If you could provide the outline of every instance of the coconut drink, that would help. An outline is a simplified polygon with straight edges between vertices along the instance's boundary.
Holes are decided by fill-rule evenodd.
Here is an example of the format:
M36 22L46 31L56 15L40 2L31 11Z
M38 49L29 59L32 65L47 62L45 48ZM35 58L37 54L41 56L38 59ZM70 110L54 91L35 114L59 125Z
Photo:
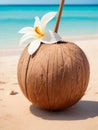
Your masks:
M75 44L74 43L63 40L61 36L58 33L58 28L62 11L62 8L64 4L64 0L62 0L61 3L56 24L55 31L47 30L45 29L47 25L47 23L51 20L56 16L56 12L50 12L46 14L40 19L38 18L40 17L35 17L35 20L34 27L26 27L20 30L21 31L19 32L24 34L20 41L20 44L24 42L29 39L31 39L31 42L26 46L21 55L18 65L18 69L17 73L18 77L18 81L21 89L23 93L28 99L31 102L35 105L41 108L49 110L58 110L67 108L78 102L82 97L84 95L88 85L89 79L90 68L89 67L89 63L86 56L82 50Z

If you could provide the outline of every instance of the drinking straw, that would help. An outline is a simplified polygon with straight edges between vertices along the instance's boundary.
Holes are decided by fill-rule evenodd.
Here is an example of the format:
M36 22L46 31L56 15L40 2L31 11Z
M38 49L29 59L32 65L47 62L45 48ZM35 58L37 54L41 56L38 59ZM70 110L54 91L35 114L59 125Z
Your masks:
M58 31L59 26L61 17L64 4L65 0L61 0L60 6L59 9L57 18L56 23L56 25L54 31L55 32L57 33Z

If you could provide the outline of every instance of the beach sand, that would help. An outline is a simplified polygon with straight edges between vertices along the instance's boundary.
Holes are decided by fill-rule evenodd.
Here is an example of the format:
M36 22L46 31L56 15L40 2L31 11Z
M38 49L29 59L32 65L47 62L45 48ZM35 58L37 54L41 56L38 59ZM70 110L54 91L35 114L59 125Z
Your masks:
M82 100L72 107L64 111L52 112L45 111L35 107L25 98L20 89L18 84L17 77L17 66L21 51L18 51L18 53L14 50L7 51L3 49L0 53L1 54L0 59L0 130L98 130L98 35L97 35L90 37L91 36L83 37L72 37L72 39L67 39L70 40L76 43L79 47L83 49L83 50L87 56L90 64L90 79L88 87L88 89L85 94L85 95L82 99ZM13 92L14 90L15 94L16 95L11 95L12 90Z

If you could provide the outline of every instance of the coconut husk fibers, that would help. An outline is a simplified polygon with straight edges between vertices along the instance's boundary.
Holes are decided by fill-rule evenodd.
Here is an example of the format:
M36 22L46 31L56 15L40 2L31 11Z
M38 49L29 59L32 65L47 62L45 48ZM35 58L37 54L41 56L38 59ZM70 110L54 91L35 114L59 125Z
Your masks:
M80 100L83 95L84 95L87 88L88 83L89 79L89 72L90 74L89 68L89 64L87 59L84 53L78 46L73 43L69 42L61 41L59 43L55 44L47 45L49 44L41 44L40 48L38 49L36 53L31 56L28 53L28 46L25 48L20 58L18 66L18 79L21 89L24 94L32 103L41 108L51 110L57 110L66 108L71 106Z

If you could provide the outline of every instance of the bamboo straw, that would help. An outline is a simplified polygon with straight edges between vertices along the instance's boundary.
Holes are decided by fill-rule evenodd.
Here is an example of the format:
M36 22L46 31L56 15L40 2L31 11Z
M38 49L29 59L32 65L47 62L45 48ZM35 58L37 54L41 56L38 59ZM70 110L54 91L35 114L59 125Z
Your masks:
M62 13L63 8L65 0L61 0L61 1L58 13L56 24L54 31L55 32L57 33L58 31L60 20Z

